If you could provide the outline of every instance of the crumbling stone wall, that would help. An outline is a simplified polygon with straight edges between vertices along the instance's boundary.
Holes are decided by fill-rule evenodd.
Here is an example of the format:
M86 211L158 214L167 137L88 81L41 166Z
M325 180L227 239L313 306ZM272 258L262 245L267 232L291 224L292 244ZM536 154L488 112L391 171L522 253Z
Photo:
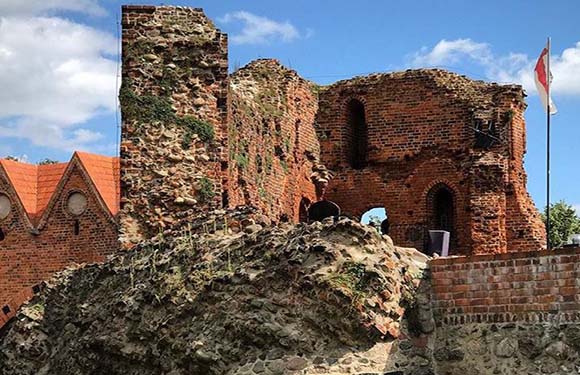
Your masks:
M318 161L319 147L313 125L318 105L314 85L272 60L256 61L232 75L230 85L227 73L227 39L199 9L175 7L125 6L123 12L123 86L120 94L123 118L123 127L121 153L123 161L122 185L123 189L121 224L123 242L130 244L155 235L185 218L192 218L209 209L251 205L260 208L266 220L299 220L301 203L304 208L318 197L315 182L324 185L328 179L328 173Z
M216 29L201 9L178 7L124 6L122 19L123 31L123 82L120 94L123 123L121 150L122 166L121 236L124 243L135 243L144 238L150 238L180 219L194 216L205 210L220 206L222 197L222 163L225 159L228 79L227 72L227 36Z
M0 168L0 192L7 195L13 204L8 218L0 221L0 225L5 235L4 241L0 241L0 327L15 314L20 305L31 296L33 287L52 277L55 273L75 263L87 263L104 261L105 257L118 249L117 223L109 211L100 202L79 167L75 165L65 176L60 194L54 197L54 203L40 228L32 225L9 181ZM66 210L66 200L72 191L83 193L87 199L87 209L79 216L73 216ZM78 221L78 234L74 233L75 221Z
M121 95L123 119L122 154L123 162L122 239L126 244L153 236L177 223L211 209L250 205L260 208L265 222L304 219L307 206L322 196L337 203L347 215L359 216L372 207L386 207L389 216L390 234L397 244L425 249L429 229L450 229L452 254L476 254L539 250L544 246L545 232L538 213L527 191L523 159L525 152L524 94L521 87L485 83L440 70L417 70L360 77L319 88L273 60L258 60L227 77L227 39L198 8L130 6L123 8L123 84ZM448 192L450 211L440 216L435 209L441 192Z
M317 200L317 193L315 183L325 176L312 170L318 167L319 144L313 124L318 107L315 85L299 77L297 73L280 65L277 60L256 60L235 72L230 79L231 112L228 125L229 155L228 193L230 206L243 205L255 205L268 217L276 221L284 220L299 221L301 203L306 205Z
M327 189L326 197L340 205L344 213L357 216L374 207L385 207L390 221L391 235L396 243L421 249L425 247L428 229L434 229L433 190L442 186L453 194L452 237L452 252L456 254L481 253L499 253L508 251L539 250L544 244L544 231L539 215L525 188L526 180L522 162L525 150L524 95L520 86L503 86L476 81L441 70L412 70L404 72L371 75L338 82L321 91L317 120L322 162L337 174ZM367 146L363 168L353 168L350 161L353 143L349 109L353 101L363 104Z

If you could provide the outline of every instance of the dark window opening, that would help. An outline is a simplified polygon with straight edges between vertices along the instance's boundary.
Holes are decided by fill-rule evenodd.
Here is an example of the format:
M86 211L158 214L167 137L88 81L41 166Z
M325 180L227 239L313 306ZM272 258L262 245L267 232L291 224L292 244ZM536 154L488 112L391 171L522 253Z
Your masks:
M0 241L6 240L5 239L5 235L3 230L2 229L1 227L0 229Z
M321 221L326 218L331 217L338 217L341 211L339 206L333 202L324 200L315 203L310 206L308 210L308 221L310 222L317 221Z
M80 233L80 222L79 220L75 220L74 225L73 231L75 236L78 236Z
M427 204L428 212L428 231L444 231L449 232L449 242L448 244L450 253L457 246L457 242L455 228L455 195L453 190L443 183L436 185L429 191ZM440 255L446 252L443 248L446 248L444 236L441 232L428 232L426 239L425 249L429 255L436 251Z
M489 120L476 119L474 122L475 147L481 149L489 149L500 141L498 132L494 121Z
M8 315L11 311L10 307L7 305L6 305L2 307L2 312L6 315Z
M225 109L227 105L227 98L225 97L219 97L217 98L217 102L216 104L217 108L221 109Z
M363 104L357 100L352 100L348 105L348 121L349 135L347 140L348 148L347 146L348 153L347 157L352 168L357 169L362 169L366 167L368 162L368 134L365 116L365 109Z
M311 204L311 201L307 198L303 198L300 202L299 211L299 222L307 222L308 220L308 210Z
M229 195L227 191L224 191L222 194L222 208L228 208L229 206Z
M439 230L444 230L453 233L453 196L452 192L445 188L441 188L435 193L433 203L434 223L434 229Z

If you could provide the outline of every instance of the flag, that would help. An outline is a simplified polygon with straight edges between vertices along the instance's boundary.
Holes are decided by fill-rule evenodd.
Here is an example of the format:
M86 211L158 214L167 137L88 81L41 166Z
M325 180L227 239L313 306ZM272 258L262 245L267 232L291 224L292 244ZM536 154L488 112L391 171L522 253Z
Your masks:
M548 71L549 61L549 48L547 47L543 49L535 67L535 83L541 100L543 104L545 110L548 106L549 101L549 111L551 115L557 113L557 109L552 100L551 101L550 89L550 85L552 81L552 74Z

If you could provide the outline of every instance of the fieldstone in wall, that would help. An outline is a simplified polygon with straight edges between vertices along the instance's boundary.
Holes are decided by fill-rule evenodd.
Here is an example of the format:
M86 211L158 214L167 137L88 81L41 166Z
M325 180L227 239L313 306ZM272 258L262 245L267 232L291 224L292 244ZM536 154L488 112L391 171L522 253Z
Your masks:
M122 164L121 238L126 247L154 236L185 216L194 217L207 210L220 207L222 198L222 176L221 163L225 158L225 126L227 118L227 39L199 9L181 7L123 6L123 81L120 93L120 99L123 120L121 150Z
M412 333L416 329L404 318L406 309L416 305L413 298L421 287L427 258L415 250L395 247L371 227L343 218L309 225L285 225L232 234L187 234L146 243L132 251L115 256L107 262L65 271L27 305L0 335L0 375L51 373L63 375L85 373L133 374L374 374L394 373L431 374L433 343L428 336Z
M472 374L478 375L507 374L542 374L565 375L577 374L580 364L580 355L577 344L577 333L580 326L576 323L558 324L557 322L549 323L520 322L520 323L486 324L467 324L460 326L444 326L438 328L434 355L435 361L435 373L439 375Z

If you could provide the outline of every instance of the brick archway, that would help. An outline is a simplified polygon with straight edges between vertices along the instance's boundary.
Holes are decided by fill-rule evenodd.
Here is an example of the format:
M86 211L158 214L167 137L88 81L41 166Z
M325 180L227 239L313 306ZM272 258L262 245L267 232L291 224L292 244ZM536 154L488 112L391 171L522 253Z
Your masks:
M444 182L437 182L430 187L426 195L426 231L433 230L444 230L450 232L450 245L451 249L456 249L458 231L457 226L457 192L448 184Z

